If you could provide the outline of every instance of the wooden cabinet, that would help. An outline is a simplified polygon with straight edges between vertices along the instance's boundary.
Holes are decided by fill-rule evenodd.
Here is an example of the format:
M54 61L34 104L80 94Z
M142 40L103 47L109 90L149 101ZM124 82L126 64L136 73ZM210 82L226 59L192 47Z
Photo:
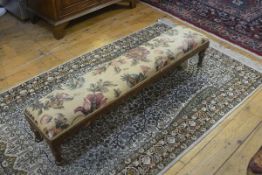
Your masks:
M98 0L58 0L57 2L57 6L59 9L58 8L59 18L61 19L71 15L73 15L83 11L87 9L91 9L93 7L99 6L100 4Z
M65 33L65 27L67 26L68 22L72 20L82 16L89 13L93 12L102 8L121 1L122 0L27 0L27 7L31 14L31 21L34 23L38 17L44 19L48 22L53 26L53 33L55 38L59 39L63 37ZM136 0L129 0L129 4L131 8L134 8L136 4Z

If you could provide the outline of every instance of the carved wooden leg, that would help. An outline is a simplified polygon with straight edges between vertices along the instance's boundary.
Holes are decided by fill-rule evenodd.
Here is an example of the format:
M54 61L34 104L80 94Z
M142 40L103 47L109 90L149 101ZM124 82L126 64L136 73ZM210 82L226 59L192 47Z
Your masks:
M53 27L53 34L56 39L60 39L64 37L65 33L65 29L68 24L68 22L61 24Z
M205 56L205 53L206 49L203 50L198 53L199 58L198 62L198 66L201 67L202 65L203 60Z
M136 7L136 0L129 0L129 5L131 9Z
M63 159L61 155L61 149L60 144L55 143L51 142L50 144L49 142L49 146L55 159L55 161L56 165L61 166L63 163Z
M43 141L43 137L41 135L38 131L34 131L35 137L35 142L39 143L39 142Z

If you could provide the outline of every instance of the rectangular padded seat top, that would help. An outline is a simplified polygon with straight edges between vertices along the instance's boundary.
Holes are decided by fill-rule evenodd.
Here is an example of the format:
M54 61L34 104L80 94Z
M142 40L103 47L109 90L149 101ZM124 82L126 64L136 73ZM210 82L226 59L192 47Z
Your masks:
M135 86L135 85L152 76L157 72L170 64L179 61L184 55L208 41L206 37L194 31L180 26L175 27L145 43L136 48L130 50L113 60L100 65L96 67L91 71L82 76L75 79L72 79L65 84L62 84L60 88L53 91L49 94L38 100L26 108L25 113L33 122L47 139L52 140L64 133L70 128L75 126L78 123L87 118L95 111L99 109L123 95Z

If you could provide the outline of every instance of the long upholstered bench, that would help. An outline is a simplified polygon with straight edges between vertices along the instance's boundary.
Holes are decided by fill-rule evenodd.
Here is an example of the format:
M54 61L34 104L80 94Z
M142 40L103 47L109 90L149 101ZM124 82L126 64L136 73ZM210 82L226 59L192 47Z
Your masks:
M72 80L64 84L62 84L60 88L53 91L49 94L30 105L25 110L25 115L35 135L36 141L42 141L43 137L48 143L55 158L57 165L61 164L63 160L61 154L60 146L64 140L84 127L103 113L125 100L128 96L133 95L143 88L159 78L165 73L174 69L175 67L180 65L195 54L199 53L199 65L201 65L204 55L205 50L208 48L209 42L205 36L186 28L179 26L175 27L145 43L136 48L130 50L118 57L95 68L81 77Z

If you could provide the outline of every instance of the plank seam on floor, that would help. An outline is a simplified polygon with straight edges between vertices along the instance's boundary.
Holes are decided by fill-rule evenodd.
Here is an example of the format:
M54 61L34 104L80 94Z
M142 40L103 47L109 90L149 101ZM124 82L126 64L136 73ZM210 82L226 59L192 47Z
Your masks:
M255 131L261 127L260 124L261 126L262 122L261 120L251 131L242 141L243 142L239 143L237 147L226 159L217 169L214 173L213 175L217 174L217 173L225 164L236 152L248 139L251 135L254 135L252 134L256 132Z

